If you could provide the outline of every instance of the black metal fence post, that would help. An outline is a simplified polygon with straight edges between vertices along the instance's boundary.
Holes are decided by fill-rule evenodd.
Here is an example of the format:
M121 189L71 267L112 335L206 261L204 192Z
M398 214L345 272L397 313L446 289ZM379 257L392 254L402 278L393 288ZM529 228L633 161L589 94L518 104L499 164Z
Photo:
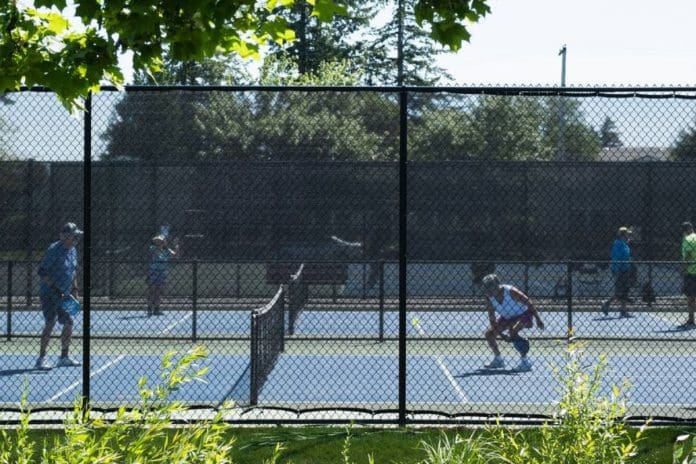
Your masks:
M567 310L567 341L570 342L573 336L573 280L572 276L573 270L573 262L569 261L567 264L566 296Z
M33 305L32 297L33 291L33 281L32 262L33 258L32 254L33 246L33 197L34 181L33 177L34 167L34 160L30 159L27 164L26 181L26 199L25 212L26 216L25 229L25 242L26 264L26 306L31 309Z
M91 223L92 177L91 158L92 102L91 92L85 100L84 123L84 135L83 184L83 225L84 229L83 246L83 349L82 389L84 413L88 415L91 389L90 376L91 338L91 247L92 230Z
M12 286L13 282L13 261L7 261L7 310L6 333L6 340L11 342L12 334L12 320L13 290Z
M108 169L107 176L109 201L108 212L108 241L111 245L111 248L108 259L108 298L112 299L114 295L115 265L114 261L116 258L116 251L118 248L116 240L116 236L114 228L115 224L114 215L114 210L117 204L114 192L114 178L115 166L113 163L109 163L107 169Z
M192 341L195 342L197 341L197 311L198 289L198 260L194 258L192 272L193 273L192 278Z
M384 261L380 261L379 264L379 341L382 342L384 341L384 265L385 265Z
M407 319L406 314L407 284L407 197L407 189L408 185L407 178L408 172L407 163L408 159L407 154L407 120L408 92L402 87L399 96L400 105L399 166L399 364L399 381L398 422L401 427L406 426L406 405L407 353L406 338L407 334L406 327Z

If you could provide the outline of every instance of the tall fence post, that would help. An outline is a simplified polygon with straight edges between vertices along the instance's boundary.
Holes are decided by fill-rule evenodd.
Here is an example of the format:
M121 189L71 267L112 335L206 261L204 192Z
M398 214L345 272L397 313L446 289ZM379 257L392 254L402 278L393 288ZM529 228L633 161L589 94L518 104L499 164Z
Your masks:
M523 216L524 226L522 229L523 237L522 252L524 259L524 292L529 295L529 260L530 256L529 249L529 239L530 235L529 230L529 183L528 165L524 164L523 194L524 200L524 211Z
M194 259L193 263L192 274L192 337L192 341L195 342L197 341L197 311L198 289L198 260Z
M380 261L379 264L379 341L382 342L384 341L384 279L384 261Z
M114 261L116 258L116 250L118 249L114 227L115 223L114 216L114 209L117 203L114 192L115 163L111 162L105 167L107 167L109 204L108 215L108 235L109 233L108 243L111 244L111 248L108 259L108 297L111 301L114 295L115 266Z
M566 296L567 312L567 340L569 344L573 335L573 280L572 276L573 270L573 262L569 261L567 264Z
M33 177L34 167L34 160L30 159L27 164L26 181L26 199L25 212L26 216L25 227L25 242L26 264L26 304L27 308L31 309L33 305L32 297L33 291L32 253L33 247L33 197L34 181Z
M13 262L8 260L7 265L7 310L6 333L6 340L11 342L12 334L12 319L13 291L12 287L13 281Z
M408 95L406 89L402 87L399 94L400 107L399 164L399 381L398 422L401 427L406 426L406 407L407 353L406 338L407 334L406 327L407 319L406 315L407 281L407 191L408 184L407 179L408 172L407 163L408 159L407 152L407 117Z
M90 92L85 100L84 123L83 196L83 225L84 229L83 246L83 362L82 376L83 410L88 415L91 389L90 365L91 349L91 242L92 235L91 222L91 185L92 179L91 160L92 101Z

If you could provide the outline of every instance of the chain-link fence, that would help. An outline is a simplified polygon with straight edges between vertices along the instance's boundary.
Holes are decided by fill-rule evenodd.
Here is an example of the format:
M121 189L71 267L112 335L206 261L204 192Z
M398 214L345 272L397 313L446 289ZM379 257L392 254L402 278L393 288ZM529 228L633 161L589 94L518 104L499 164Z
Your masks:
M688 393L696 377L692 294L696 296L696 254L689 256L692 237L681 225L696 215L696 88L614 89L472 88L468 89L332 88L132 88L123 93L107 89L87 101L90 111L76 118L67 115L49 92L28 91L9 94L0 107L0 190L0 293L4 315L0 323L0 409L15 411L26 379L29 406L65 410L81 395L97 410L137 403L137 381L144 376L156 383L164 352L206 346L207 383L187 383L173 394L192 408L212 409L232 400L229 421L320 421L409 422L470 421L501 416L511 419L547 417L558 398L559 376L569 342L582 341L588 363L607 357L606 391L627 381L628 416L693 421L695 404ZM71 221L87 232L77 247L77 289L84 309L68 318L60 306L71 290L72 243L61 227ZM497 274L504 286L489 286L485 274Z

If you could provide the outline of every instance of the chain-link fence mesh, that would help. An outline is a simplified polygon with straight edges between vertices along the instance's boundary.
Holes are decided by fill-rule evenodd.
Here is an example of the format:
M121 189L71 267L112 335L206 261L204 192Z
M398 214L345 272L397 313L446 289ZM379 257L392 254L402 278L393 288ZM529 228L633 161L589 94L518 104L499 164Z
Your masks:
M232 400L232 420L459 420L463 418L549 414L558 398L558 375L569 341L583 341L588 362L607 356L606 388L629 381L627 415L693 420L694 403L687 394L694 378L696 332L688 296L696 293L696 265L688 266L691 239L681 223L696 219L696 89L577 89L567 92L539 89L236 89L232 90L132 88L127 92L104 91L91 98L92 113L72 118L45 92L13 92L0 108L5 134L0 138L1 218L0 255L1 341L0 408L16 409L25 378L31 407L69 408L76 397L88 391L91 407L112 408L137 402L139 377L157 381L163 353L202 344L207 348L208 383L188 382L173 395L193 407L213 408ZM85 228L91 241L89 264L78 242L77 292L81 295L85 269L90 270L90 297L69 321L62 313L55 283L71 272L69 246L58 233L67 221ZM39 363L42 330L57 317L44 359ZM495 273L504 286L490 289L482 277ZM84 158L91 159L91 185L84 187ZM89 361L89 369L59 366L67 361ZM72 344L59 336L72 326ZM85 204L90 208L91 223L83 224ZM89 330L82 324L89 311Z

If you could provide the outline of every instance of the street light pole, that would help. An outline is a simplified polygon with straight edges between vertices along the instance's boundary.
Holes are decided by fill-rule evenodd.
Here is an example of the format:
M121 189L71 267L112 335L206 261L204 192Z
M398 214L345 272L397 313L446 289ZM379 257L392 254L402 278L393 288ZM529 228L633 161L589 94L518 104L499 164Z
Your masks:
M562 56L562 65L561 82L561 86L564 87L566 86L566 60L567 48L565 44L564 44L560 50L559 52L559 56Z
M564 127L565 123L565 103L564 98L561 94L560 98L559 113L559 131L558 148L557 159L562 161L566 160ZM561 86L562 90L566 85L566 62L567 48L565 43L560 50L558 55L562 56Z

